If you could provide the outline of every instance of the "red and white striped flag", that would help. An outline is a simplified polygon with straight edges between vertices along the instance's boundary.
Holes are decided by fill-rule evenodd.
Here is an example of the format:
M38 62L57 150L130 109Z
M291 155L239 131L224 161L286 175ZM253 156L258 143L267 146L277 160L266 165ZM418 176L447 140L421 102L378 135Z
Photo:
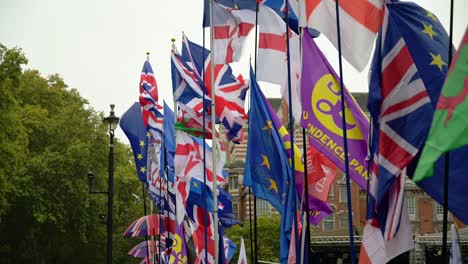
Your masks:
M259 29L258 60L258 66L256 74L257 80L264 81L280 85L283 98L289 103L287 61L286 25L280 16L272 9L263 5L259 5ZM294 119L299 123L302 111L299 93L299 81L301 68L300 57L300 40L298 35L290 29L288 31L290 50L291 87L292 88L293 110Z
M339 0L341 45L344 58L354 66L357 70L362 71L369 61L370 56L375 39L381 25L381 18L383 7L383 0ZM335 47L338 47L337 35L336 12L336 4L335 0L300 0L300 26L314 28L318 30L322 33L332 42Z

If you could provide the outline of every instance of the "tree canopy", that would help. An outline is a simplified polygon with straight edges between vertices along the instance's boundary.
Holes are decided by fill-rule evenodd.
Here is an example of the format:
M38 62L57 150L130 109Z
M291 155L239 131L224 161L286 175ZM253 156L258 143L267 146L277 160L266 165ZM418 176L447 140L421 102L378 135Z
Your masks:
M91 168L96 176L95 188L104 191L107 187L109 140L106 128L102 123L103 114L96 112L76 90L68 87L63 79L57 74L44 77L36 70L23 70L28 61L20 48L9 49L0 43L0 149L0 255L3 263L101 263L105 262L106 236L106 227L100 216L107 214L107 200L105 195L89 195L87 173ZM135 263L134 259L125 254L139 239L123 239L121 233L134 219L143 215L142 201L136 202L131 193L141 194L141 185L137 178L132 161L130 148L117 140L115 144L114 253L114 263Z

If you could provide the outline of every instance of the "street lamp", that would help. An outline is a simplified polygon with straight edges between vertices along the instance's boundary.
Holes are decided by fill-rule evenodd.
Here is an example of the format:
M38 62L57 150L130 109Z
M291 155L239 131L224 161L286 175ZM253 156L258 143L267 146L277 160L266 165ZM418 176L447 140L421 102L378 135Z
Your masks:
M110 108L111 108L110 115L106 117L103 121L108 125L108 130L110 138L109 149L109 165L108 188L108 205L107 228L107 263L110 264L112 263L112 243L113 221L113 198L114 194L113 185L114 155L114 131L117 127L119 123L119 117L115 116L114 109L115 105L111 103Z
M110 105L111 110L109 116L105 117L103 121L105 123L108 125L108 130L110 138L109 151L108 187L108 191L94 191L94 174L92 171L88 171L89 191L92 194L106 194L108 197L108 205L107 222L106 220L107 228L107 262L105 263L112 264L112 243L113 221L113 198L114 194L113 189L114 157L114 132L117 127L119 123L119 117L115 116L114 110L115 104Z

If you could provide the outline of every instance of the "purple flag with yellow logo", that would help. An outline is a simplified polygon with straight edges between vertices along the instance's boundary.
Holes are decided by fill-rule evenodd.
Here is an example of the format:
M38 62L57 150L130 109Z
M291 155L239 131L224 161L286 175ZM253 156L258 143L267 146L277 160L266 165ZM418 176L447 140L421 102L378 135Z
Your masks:
M183 223L182 223L178 225L176 229L176 233L174 238L174 242L171 254L169 263L188 263L187 255L187 251L185 239Z
M303 64L301 86L303 113L301 121L301 126L307 129L311 145L321 152L337 165L341 170L345 171L344 152L344 147L342 119L342 113L339 78L308 32L304 30L304 35L302 39L303 55ZM366 189L366 179L368 175L368 167L366 158L368 151L368 142L369 121L354 99L349 92L345 88L346 122L350 176L362 189Z

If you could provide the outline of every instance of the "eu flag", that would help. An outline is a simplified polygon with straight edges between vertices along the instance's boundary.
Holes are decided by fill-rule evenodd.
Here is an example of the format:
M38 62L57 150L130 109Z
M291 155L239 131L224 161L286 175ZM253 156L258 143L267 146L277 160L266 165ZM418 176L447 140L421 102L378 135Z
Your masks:
M146 168L147 162L147 153L148 139L149 135L144 125L142 117L142 110L141 106L139 102L135 102L125 113L122 118L120 124L121 129L123 130L130 142L134 156L137 173L138 178L143 182L147 182Z
M281 215L280 253L281 263L287 262L292 225L295 213L294 198L294 187L292 183L292 170L283 147L283 139L278 130L268 110L267 102L257 83L252 69L250 70L251 88L248 143L244 181L244 185L251 187L255 196L269 201Z

